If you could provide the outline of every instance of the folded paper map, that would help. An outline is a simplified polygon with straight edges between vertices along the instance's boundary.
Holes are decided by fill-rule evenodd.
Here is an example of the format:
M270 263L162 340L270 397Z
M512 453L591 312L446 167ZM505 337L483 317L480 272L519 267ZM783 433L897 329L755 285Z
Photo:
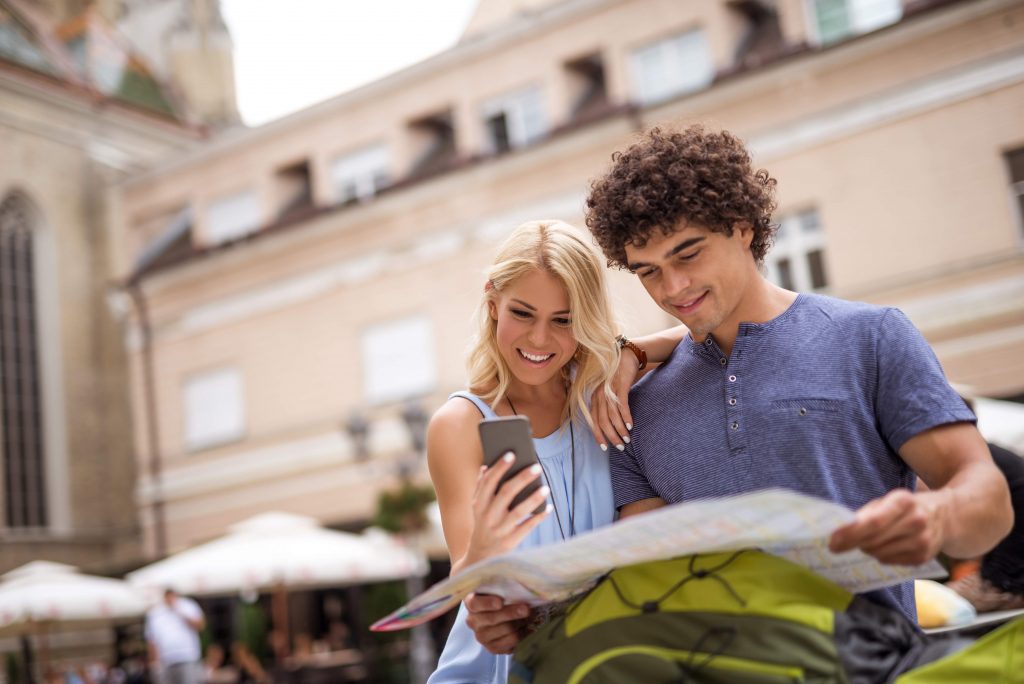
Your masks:
M827 549L828 536L839 527L853 520L854 513L837 504L782 490L767 490L739 496L680 503L640 514L556 544L514 551L476 563L458 574L435 585L393 613L370 626L373 631L390 631L409 628L448 612L472 592L498 595L509 601L535 605L564 600L591 588L599 578L616 567L698 553L757 548L803 565L856 594L916 578L944 577L945 572L936 561L913 567L884 565L859 550L836 555Z

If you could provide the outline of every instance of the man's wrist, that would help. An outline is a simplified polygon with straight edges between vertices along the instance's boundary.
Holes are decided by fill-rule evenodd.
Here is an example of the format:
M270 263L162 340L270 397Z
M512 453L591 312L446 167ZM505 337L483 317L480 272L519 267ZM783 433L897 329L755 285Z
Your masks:
M624 349L629 349L636 360L638 365L637 370L639 371L645 368L648 360L646 351L638 345L631 341L623 335L619 335L616 339L620 352Z
M928 515L934 519L939 536L938 544L939 550L944 551L948 542L955 537L954 530L950 529L954 519L949 513L956 509L956 492L947 487L938 488L921 494L929 499Z

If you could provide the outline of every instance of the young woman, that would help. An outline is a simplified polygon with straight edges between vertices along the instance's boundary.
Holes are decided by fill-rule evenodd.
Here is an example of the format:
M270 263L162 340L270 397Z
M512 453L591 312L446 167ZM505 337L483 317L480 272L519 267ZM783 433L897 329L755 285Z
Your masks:
M536 546L557 541L611 522L614 514L606 445L621 449L628 440L629 417L624 398L636 373L640 352L618 375L627 379L613 391L611 382L619 365L619 347L600 260L574 229L561 222L539 221L521 225L502 246L488 276L479 312L479 328L469 355L469 391L454 393L432 418L428 431L428 465L437 494L454 574L480 560L522 546ZM466 612L462 606L430 684L506 682L508 657L489 654L477 641L465 622ZM478 428L481 419L517 415L529 417L540 466L520 473L498 489L499 480L511 465L511 458L485 469ZM675 329L652 340L659 360L666 358L683 333ZM508 507L515 495L539 477L544 486L510 511ZM587 405L592 393L596 396L595 409L602 444L600 448L587 423L594 419ZM548 509L534 516L529 513L545 503Z

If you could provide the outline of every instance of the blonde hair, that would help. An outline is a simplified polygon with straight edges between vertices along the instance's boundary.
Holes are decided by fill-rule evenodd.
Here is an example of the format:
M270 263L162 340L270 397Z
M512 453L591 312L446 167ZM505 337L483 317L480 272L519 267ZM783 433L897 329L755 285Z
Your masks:
M591 421L588 400L592 392L599 389L614 401L609 382L618 362L618 348L615 340L617 325L610 307L603 266L595 251L584 242L577 231L561 221L541 220L521 224L501 246L494 263L487 272L488 282L477 313L478 330L470 346L468 361L469 387L494 407L506 396L512 373L498 349L496 334L497 324L490 314L490 303L497 304L502 291L524 275L539 270L556 277L565 287L569 300L572 333L578 346L574 361L561 368L567 388L567 400L561 417Z

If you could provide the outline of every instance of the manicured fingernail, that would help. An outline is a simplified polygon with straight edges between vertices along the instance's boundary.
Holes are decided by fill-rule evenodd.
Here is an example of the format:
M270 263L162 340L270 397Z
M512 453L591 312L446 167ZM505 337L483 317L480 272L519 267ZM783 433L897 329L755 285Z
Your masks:
M542 495L546 497L550 492L550 488L546 485L541 487L539 491Z
M554 508L552 504L548 503L545 508L545 513L550 513Z
M535 464L531 466L530 465L529 472L532 474L536 475L541 473L541 467L539 464Z
M627 444L630 443L630 437L628 436L624 436L622 437L623 441Z
M623 444L619 444L615 447L620 451L624 451L624 447L625 448Z
M600 446L601 450L606 452L607 450L607 445L603 443L602 443L598 446Z
M515 457L513 452L508 452L503 455L502 459L504 462L509 463L513 462Z
M632 424L630 423L626 423L626 428L631 431L632 427Z

